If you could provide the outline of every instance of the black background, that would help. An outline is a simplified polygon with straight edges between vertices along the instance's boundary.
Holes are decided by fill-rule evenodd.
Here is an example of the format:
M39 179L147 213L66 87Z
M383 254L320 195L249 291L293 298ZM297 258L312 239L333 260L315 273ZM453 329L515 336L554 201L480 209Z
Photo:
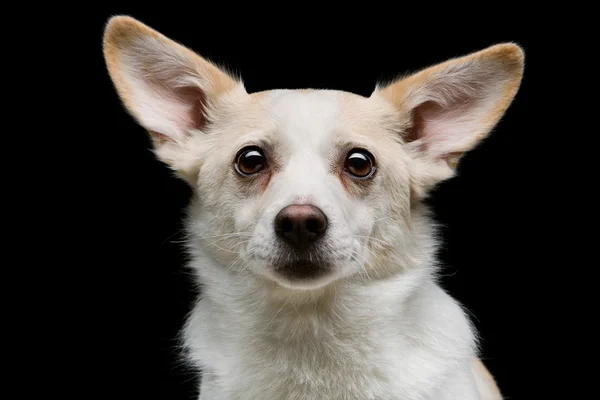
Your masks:
M444 25L429 20L425 15L382 9L374 16L363 15L360 20L343 17L319 17L317 12L297 20L293 7L274 18L265 13L238 10L235 5L223 5L230 11L184 10L165 12L163 8L121 8L87 11L93 15L84 22L94 35L85 47L93 62L84 70L89 82L99 83L91 109L79 117L84 119L87 127L74 147L87 148L85 168L93 179L72 182L82 190L73 201L85 226L97 226L92 265L79 271L79 300L72 300L75 320L85 321L91 309L95 316L82 328L93 350L84 357L93 359L93 370L76 363L68 371L84 373L82 398L105 392L110 398L147 399L196 399L196 377L180 361L177 336L196 294L180 248L182 215L191 191L151 155L148 136L123 109L104 66L101 44L104 25L111 15L127 13L203 55L240 73L249 92L278 88L329 88L369 95L378 79L386 79L505 41L513 41L523 46L527 56L524 80L515 101L491 136L483 144L463 159L458 176L437 188L430 202L443 229L444 242L439 255L445 266L443 286L469 310L482 338L482 357L508 399L525 399L537 382L530 374L530 355L543 328L537 315L536 278L549 266L538 261L534 243L541 230L539 210L544 203L539 163L542 156L540 133L532 116L536 93L543 76L543 34L531 28L526 17L492 20L486 17L446 20Z

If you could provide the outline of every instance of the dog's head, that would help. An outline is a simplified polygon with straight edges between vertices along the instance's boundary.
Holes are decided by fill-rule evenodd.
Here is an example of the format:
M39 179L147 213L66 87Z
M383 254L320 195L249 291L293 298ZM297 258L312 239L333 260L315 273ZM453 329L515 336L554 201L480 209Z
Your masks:
M197 198L189 225L192 240L202 244L211 257L234 274L247 270L259 279L266 279L291 288L317 288L348 276L382 276L405 267L417 258L418 222L412 217L416 206L436 184L452 176L461 157L487 135L504 114L518 90L523 72L523 52L516 44L502 44L439 64L376 88L369 98L340 91L310 90L278 90L249 94L239 79L185 47L130 17L113 17L105 29L104 47L109 73L126 108L152 136L155 154L193 187Z

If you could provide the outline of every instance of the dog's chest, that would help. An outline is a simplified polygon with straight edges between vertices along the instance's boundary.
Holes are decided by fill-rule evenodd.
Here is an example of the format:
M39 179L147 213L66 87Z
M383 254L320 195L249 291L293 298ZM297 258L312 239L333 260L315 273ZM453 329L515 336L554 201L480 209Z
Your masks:
M382 393L391 380L389 362L386 358L384 346L377 345L369 338L356 332L348 332L330 331L323 327L316 331L306 327L295 333L287 332L290 336L284 338L278 335L262 335L251 338L247 345L238 347L239 365L231 365L232 376L238 376L230 381L237 386L236 394L244 398L259 398L257 391L256 396L246 397L255 387L266 398L278 399L323 398L365 399L377 397L377 393Z
M290 315L255 324L249 329L231 329L221 332L220 340L211 342L208 337L203 338L207 349L211 349L214 356L203 357L202 363L206 365L219 376L220 384L230 399L379 399L384 398L392 400L391 393L408 393L419 380L419 361L426 361L390 324L373 317L354 318L352 324L346 323L350 319L319 315L295 315L293 310Z

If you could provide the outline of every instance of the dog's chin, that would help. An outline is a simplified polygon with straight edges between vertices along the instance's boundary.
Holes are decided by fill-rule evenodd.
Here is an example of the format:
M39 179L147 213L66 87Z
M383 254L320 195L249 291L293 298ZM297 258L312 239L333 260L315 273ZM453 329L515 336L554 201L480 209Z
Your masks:
M335 280L337 275L334 270L333 266L327 263L319 263L307 260L300 260L295 262L275 263L267 268L267 276L281 286L288 289L295 290L313 290L321 288L329 284Z

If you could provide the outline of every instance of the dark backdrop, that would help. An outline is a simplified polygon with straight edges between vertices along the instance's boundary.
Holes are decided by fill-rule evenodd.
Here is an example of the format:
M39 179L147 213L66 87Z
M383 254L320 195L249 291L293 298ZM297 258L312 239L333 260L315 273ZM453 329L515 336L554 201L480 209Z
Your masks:
M528 350L541 328L535 316L535 276L542 272L531 245L539 229L533 216L542 203L536 166L542 156L535 142L540 141L530 116L535 86L541 79L541 42L526 21L515 18L494 22L487 18L472 18L460 22L449 19L442 27L420 15L386 15L393 11L379 10L379 16L360 20L314 17L292 22L295 12L291 8L278 18L239 11L233 13L183 10L166 14L163 9L142 7L99 10L86 23L95 35L84 47L92 52L93 66L85 71L90 81L99 82L94 109L82 116L91 130L82 134L79 145L89 149L86 167L95 174L93 182L81 181L81 203L94 202L93 222L103 234L93 258L99 265L80 274L87 310L91 306L96 314L89 329L97 373L75 364L70 369L87 371L82 397L88 398L93 393L106 392L112 398L195 399L197 383L193 373L180 363L177 336L196 293L185 268L180 246L182 213L191 192L151 155L148 136L122 108L104 67L101 45L103 26L111 14L129 14L207 57L240 72L249 91L305 87L338 89L369 95L378 79L385 79L504 41L515 41L524 47L527 59L523 84L511 108L488 140L464 158L457 177L439 187L430 201L438 221L442 224L444 243L439 255L445 265L443 284L469 311L482 337L483 358L508 399L525 399L535 383L522 381L529 372ZM73 300L72 307L84 307L84 301Z

